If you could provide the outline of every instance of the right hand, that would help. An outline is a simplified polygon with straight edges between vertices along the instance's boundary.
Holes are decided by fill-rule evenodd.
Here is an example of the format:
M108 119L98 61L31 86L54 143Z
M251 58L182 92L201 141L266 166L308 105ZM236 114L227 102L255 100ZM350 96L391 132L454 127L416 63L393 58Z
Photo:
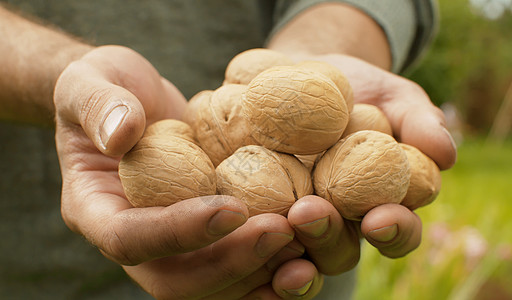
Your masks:
M63 71L56 84L54 98L56 110L56 140L63 181L62 198L62 216L69 228L82 235L110 259L122 265L128 274L150 294L160 299L194 298L205 297L226 299L266 295L268 299L278 299L277 293L268 288L276 270L283 262L291 260L299 265L299 274L290 275L286 268L280 272L290 279L273 287L279 290L300 287L318 276L314 268L301 260L292 260L302 255L304 249L298 242L292 242L295 233L284 216L265 214L248 219L248 210L239 200L225 196L214 196L189 199L167 207L133 208L125 197L117 171L120 157L132 148L142 135L147 124L166 118L180 118L186 103L185 99L175 86L160 76L147 60L132 50L117 46L105 46L94 49L70 65ZM320 277L306 295L315 294L321 282Z

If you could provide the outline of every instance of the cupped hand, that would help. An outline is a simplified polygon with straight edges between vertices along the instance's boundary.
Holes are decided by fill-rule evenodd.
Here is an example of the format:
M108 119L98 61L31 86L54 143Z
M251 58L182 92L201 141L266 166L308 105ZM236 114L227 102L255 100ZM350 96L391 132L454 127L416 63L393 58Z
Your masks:
M421 241L422 224L420 219L415 213L403 206L396 204L389 204L378 206L367 213L361 223L344 220L330 203L320 197L308 196L296 202L288 214L289 223L296 229L296 237L305 247L310 258L320 273L332 275L342 273L354 267L359 259L359 233L384 255L393 258L404 256L418 247ZM445 120L442 111L433 104L423 89L412 81L384 70L355 57L335 54L301 57L300 58L324 61L338 67L348 79L353 89L355 103L366 103L376 105L386 114L392 126L394 135L398 141L415 146L434 160L441 170L449 169L456 162L456 146L445 126Z
M241 202L232 197L214 196L189 199L167 207L133 208L125 197L118 174L118 165L121 156L132 148L142 135L147 125L163 118L179 118L187 102L175 86L160 76L151 64L136 52L120 46L105 46L94 49L67 67L60 76L55 88L54 99L56 110L56 140L63 181L62 196L62 216L69 228L82 235L110 259L124 266L126 272L148 292L160 299L209 297L215 299L233 299L248 295L271 295L277 299L277 294L268 289L275 272L285 262L300 257L305 250L299 243L293 242L294 232L285 217L270 214L248 219L248 210ZM279 284L279 290L292 289L313 279L298 276L296 281ZM311 266L306 265L302 269L311 270Z
M432 103L426 92L416 83L405 78L382 69L355 57L336 54L309 57L309 59L324 61L338 67L346 76L353 90L354 103L363 103L372 104L380 108L388 118L392 126L394 137L399 141L416 147L435 161L441 170L446 170L453 166L456 160L457 153L454 141L447 129L444 115L442 111Z

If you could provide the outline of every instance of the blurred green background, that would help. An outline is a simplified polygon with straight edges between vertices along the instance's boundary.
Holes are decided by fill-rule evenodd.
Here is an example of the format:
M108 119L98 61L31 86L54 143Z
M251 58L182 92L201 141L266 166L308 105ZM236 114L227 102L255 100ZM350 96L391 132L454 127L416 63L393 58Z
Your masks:
M407 77L419 83L427 92L435 103L445 111L449 128L458 143L458 161L452 169L443 172L443 185L440 195L433 204L417 210L423 221L423 241L418 249L404 258L390 259L383 257L369 244L364 245L359 271L359 286L356 299L446 299L455 300L512 299L512 191L512 96L512 0L439 0L440 25L438 35L422 61Z

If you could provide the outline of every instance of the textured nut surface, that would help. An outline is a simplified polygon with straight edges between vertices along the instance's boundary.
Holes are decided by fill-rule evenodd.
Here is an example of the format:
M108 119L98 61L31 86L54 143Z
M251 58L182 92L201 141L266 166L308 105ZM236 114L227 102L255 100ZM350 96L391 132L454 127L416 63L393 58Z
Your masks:
M134 207L167 206L183 200L200 196L212 195L216 194L216 177L214 167L207 155L196 144L177 136L150 135L142 138L122 159L119 165L119 175L127 198Z
M344 98L349 112L353 110L354 105L353 92L352 88L348 80L345 76L339 69L332 65L328 63L319 61L303 61L295 65L298 67L305 68L320 72L329 78L333 81L340 91Z
M406 194L410 178L410 169L406 154L395 140L389 135L374 131L359 131L338 142L320 158L313 172L313 181L316 194L332 202L343 217L352 220L360 220L371 209L379 205L389 203L400 203Z
M311 177L308 171L296 158L291 155L275 152L260 146L251 145L240 148L232 155L221 163L216 169L218 193L221 194L234 196L245 202L249 209L250 216L265 213L276 213L285 215L296 200L313 192Z
M322 152L338 141L342 134L348 122L348 112L346 104L339 90L331 80L322 74L308 69L284 66L286 67L274 67L263 72L251 81L242 100L242 113L247 119L252 129L252 136L261 144L269 149L292 154L313 154Z
M243 84L247 85L250 81L260 73L265 70L275 66L293 65L293 61L282 53L273 50L260 48L257 48L244 51L235 56L229 63L225 72L225 79L224 84L234 83L235 84Z
M194 131L197 139L201 147L208 155L214 164L216 166L242 146L258 143L250 135L251 131L246 121L241 114L241 101L242 93L246 91L247 85L232 84L228 84L218 88L212 93L210 97L205 97L201 102L197 104L196 115L194 123Z
M308 170L310 173L313 169L316 161L323 153L317 153L319 154L301 155L295 155L299 160Z
M409 145L400 143L400 145L405 152L408 158L411 170L411 175L410 184L406 195L401 204L413 210L431 203L433 202L440 192L442 180L440 170L434 161L424 154L418 149Z
M156 135L154 136L170 137L177 136L185 139L196 144L198 143L194 136L193 129L186 123L178 120L172 119L164 119L156 122L147 127L144 134L144 137Z
M203 102L208 102L213 92L212 90L203 90L194 95L187 103L185 110L183 114L183 121L194 129L196 126L198 111L198 109L204 105Z
M349 121L345 130L342 136L343 138L355 132L363 130L372 130L382 132L392 136L393 134L392 130L391 125L384 113L376 106L368 104L359 103L354 105L354 109L350 114Z

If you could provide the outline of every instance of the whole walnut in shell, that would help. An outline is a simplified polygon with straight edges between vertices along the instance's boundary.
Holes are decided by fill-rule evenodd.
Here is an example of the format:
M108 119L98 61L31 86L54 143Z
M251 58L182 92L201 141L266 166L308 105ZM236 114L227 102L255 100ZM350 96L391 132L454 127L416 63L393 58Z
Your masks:
M144 133L144 137L153 136L153 135L158 136L164 137L169 136L178 136L191 142L198 144L197 140L195 139L193 130L190 126L183 122L178 120L172 119L164 119L156 122L146 128Z
M248 207L250 216L264 213L275 213L286 215L290 207L301 197L312 194L313 190L310 173L294 156L269 150L261 146L252 145L240 148L232 155L225 160L216 168L217 178L217 190L219 194L235 196L243 201Z
M214 92L211 90L203 90L196 94L188 101L182 116L183 122L187 123L193 130L197 126L196 123L198 119L198 110L206 104L203 103L209 101L211 96Z
M389 135L375 131L359 131L334 144L318 161L313 172L313 181L316 194L330 201L337 209L344 218L352 220L360 220L371 209L379 205L389 203L400 203L405 196L409 185L410 177L410 169L407 156L397 142Z
M313 154L322 152L331 146L339 140L348 122L349 115L346 104L339 90L333 82L321 73L304 68L283 66L271 68L261 73L250 82L242 100L242 113L252 128L252 135L256 141L269 149L292 154Z
M205 94L199 98L200 102L196 103L194 124L193 128L197 139L201 147L208 155L215 166L232 154L239 148L243 146L258 143L250 136L251 131L246 121L241 114L241 99L242 95L247 89L247 85L232 84L228 84L218 88L210 94Z
M240 53L231 60L225 70L225 79L224 84L234 83L235 84L243 84L247 85L250 81L260 73L265 70L275 66L279 66L292 65L294 62L283 53L268 49L260 48L255 48Z
M393 135L393 133L391 125L385 114L376 106L368 104L359 103L354 105L354 109L350 114L349 121L345 130L342 136L343 138L355 132L363 130L370 130L379 131L387 134L391 136Z
M332 80L338 88L343 96L346 102L349 113L353 110L354 105L353 92L352 88L344 74L336 67L328 63L320 61L303 61L295 65L296 67L305 68L320 72Z
M431 203L433 202L439 193L441 188L441 175L440 170L434 161L427 156L418 149L410 145L400 143L400 145L407 155L410 166L411 172L410 184L406 195L401 204L413 210Z
M166 123L157 122L149 126L146 132L155 133L149 135L145 134L131 150L122 157L119 166L119 176L128 201L135 207L167 206L183 200L200 196L212 195L216 194L216 176L214 166L202 149L181 134L167 134L171 131L154 128ZM182 122L179 127L189 126ZM167 132L162 134L156 132Z

